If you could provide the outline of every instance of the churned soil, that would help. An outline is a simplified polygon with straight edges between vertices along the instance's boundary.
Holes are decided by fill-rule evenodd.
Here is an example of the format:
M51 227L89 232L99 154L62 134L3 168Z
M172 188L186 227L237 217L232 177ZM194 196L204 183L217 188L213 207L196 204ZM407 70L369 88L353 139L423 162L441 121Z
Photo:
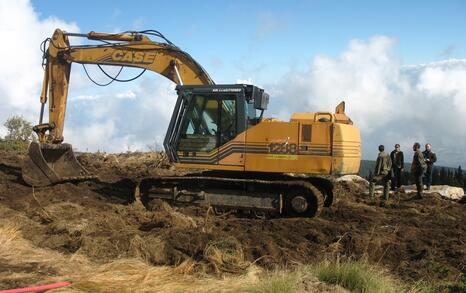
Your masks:
M157 199L145 206L134 200L134 181L139 178L155 175L182 175L183 171L174 169L161 154L151 153L108 155L100 154L83 154L78 158L86 168L100 177L100 181L75 182L34 189L26 185L21 178L21 155L0 152L0 209L0 222L14 218L23 236L37 247L51 249L64 254L82 254L97 263L105 263L119 258L132 257L142 258L150 264L176 266L189 259L195 262L198 270L208 273L239 273L249 262L267 269L288 268L298 264L309 264L325 259L342 258L359 259L363 258L386 268L401 279L408 282L422 280L455 280L466 273L466 216L464 204L443 199L435 195L429 195L421 200L413 200L411 194L397 194L387 201L368 198L364 194L365 188L352 182L343 182L335 187L335 202L315 218L290 218L256 219L233 214L215 215L211 209L200 207L175 207ZM231 258L218 260L215 251L222 251ZM16 267L10 267L0 259L0 269L21 270ZM22 271L39 269L31 266Z

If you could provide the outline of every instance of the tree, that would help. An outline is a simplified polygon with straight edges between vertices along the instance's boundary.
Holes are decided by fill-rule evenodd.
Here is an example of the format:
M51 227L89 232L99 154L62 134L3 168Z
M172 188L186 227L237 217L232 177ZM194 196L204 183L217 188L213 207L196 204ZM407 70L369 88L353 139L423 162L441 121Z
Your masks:
M440 173L439 168L435 167L434 166L432 173L432 185L441 185Z
M402 174L402 185L409 185L411 182L411 175L409 171L403 171Z
M462 166L459 166L456 172L455 177L457 185L457 186L461 186L460 187L464 185L464 176L463 171L461 167Z
M446 184L451 186L455 186L455 180L453 171L449 169L447 172L447 182Z
M463 188L466 193L466 174L464 174L463 177L464 178L463 183Z
M8 133L5 137L6 140L23 141L23 142L30 141L35 141L35 136L34 136L32 124L25 119L21 116L15 115L6 120L4 125L7 129Z
M443 166L440 171L440 180L441 184L447 185L448 183L448 174L445 168Z

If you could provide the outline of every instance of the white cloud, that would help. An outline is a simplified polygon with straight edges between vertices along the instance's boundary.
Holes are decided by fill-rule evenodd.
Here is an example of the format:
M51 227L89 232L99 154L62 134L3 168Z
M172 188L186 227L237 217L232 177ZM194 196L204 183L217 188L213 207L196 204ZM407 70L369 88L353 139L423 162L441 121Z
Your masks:
M66 131L66 133L71 139L68 140L68 142L72 142L73 148L83 151L84 150L103 151L107 150L112 147L123 147L119 144L114 146L115 141L111 139L115 136L115 125L113 121L109 120L103 122L95 122L90 125L86 126L69 127Z
M259 14L258 15L257 19L258 23L255 33L256 40L257 39L262 39L268 36L269 35L281 30L285 27L285 23L275 15L273 13L269 12L263 12Z
M161 150L161 146L176 100L175 84L168 80L153 73L146 73L140 80L124 84L124 87L106 87L97 99L70 99L68 106L66 123L64 133L65 140L78 150L116 152L153 149Z
M88 101L100 99L100 96L98 95L77 95L79 96L74 96L69 98L69 101Z
M125 99L134 100L136 98L136 94L131 90L127 90L127 91L120 93L119 93L115 96L120 99Z
M353 117L358 121L359 126L367 132L371 132L387 122L395 110L392 103L388 104L385 101L395 98L394 92L405 92L406 83L400 78L399 63L390 51L394 41L386 37L380 36L372 38L368 43L358 40L351 41L347 50L338 58L334 59L324 56L317 56L310 65L308 71L301 73L290 73L285 78L285 82L279 85L282 95L290 93L296 96L288 97L311 109L331 110L343 99L347 100ZM381 111L385 115L380 115Z
M144 25L144 19L143 17L139 17L135 19L134 18L132 25L132 29L135 30L139 30L143 29Z
M466 62L465 60L463 66L457 66L449 69L433 67L427 67L422 73L419 78L419 81L416 88L421 92L425 94L427 99L432 100L437 99L441 101L448 100L448 101L452 100L454 106L459 112L466 115L466 84L465 86L466 78ZM462 63L459 61L458 65Z
M250 78L246 79L238 79L236 80L236 84L254 84L253 80L251 79L253 78Z
M39 97L43 75L43 71L41 65L42 59L42 53L39 49L39 44L46 38L51 36L56 28L60 28L68 31L79 32L79 29L75 23L70 23L54 17L50 17L42 20L29 1L25 0L12 1L4 0L0 0L0 37L3 41L0 47L0 55L4 57L1 62L0 73L0 101L2 106L0 108L0 121L4 121L10 116L16 114L21 114L26 118L35 122L38 120L39 108L40 108ZM6 131L0 126L0 135Z
M403 142L405 151L410 154L411 145L415 141L422 143L431 142L438 153L440 163L451 165L466 164L466 96L466 60L452 60L413 66L403 66L393 51L395 40L384 36L376 36L367 41L355 40L351 41L347 49L337 58L322 56L315 57L304 72L290 72L278 83L271 87L271 93L278 98L271 102L272 110L283 119L288 119L292 111L313 111L332 111L339 101L346 100L348 114L361 129L363 140L363 157L370 159L374 157L379 144L388 145L389 150L396 142Z

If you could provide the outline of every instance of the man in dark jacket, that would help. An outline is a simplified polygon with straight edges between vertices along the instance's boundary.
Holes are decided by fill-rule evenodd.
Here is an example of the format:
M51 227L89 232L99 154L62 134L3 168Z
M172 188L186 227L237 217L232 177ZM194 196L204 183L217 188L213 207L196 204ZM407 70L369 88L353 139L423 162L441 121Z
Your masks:
M426 189L429 190L432 182L432 176L433 166L434 164L437 160L436 154L433 152L431 148L432 148L430 143L429 143L425 145L425 151L423 152L423 156L425 161L427 165L427 167L424 178L424 182L426 185Z
M391 189L394 190L401 187L401 182L402 172L404 168L404 157L403 153L400 149L400 145L396 143L395 148L392 152L391 151L390 157L392 165L392 180Z
M374 177L371 181L369 187L369 193L372 198L374 195L374 188L376 183L382 183L384 187L384 198L388 201L391 176L390 172L391 168L391 162L390 158L384 151L384 145L379 145L379 151L374 172Z
M422 193L423 189L423 185L422 178L425 171L427 167L426 163L425 163L423 154L420 150L420 144L416 142L413 146L414 155L411 167L411 173L414 179L415 185L416 183L417 193L415 199L422 199L423 195Z

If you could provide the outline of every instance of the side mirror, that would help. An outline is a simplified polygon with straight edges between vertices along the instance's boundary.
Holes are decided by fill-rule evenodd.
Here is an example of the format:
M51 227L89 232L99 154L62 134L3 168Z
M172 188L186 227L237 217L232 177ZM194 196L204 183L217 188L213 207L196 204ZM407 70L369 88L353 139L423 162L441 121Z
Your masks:
M266 110L268 105L269 99L269 94L265 93L264 90L254 87L253 92L254 104L254 108L260 110Z

